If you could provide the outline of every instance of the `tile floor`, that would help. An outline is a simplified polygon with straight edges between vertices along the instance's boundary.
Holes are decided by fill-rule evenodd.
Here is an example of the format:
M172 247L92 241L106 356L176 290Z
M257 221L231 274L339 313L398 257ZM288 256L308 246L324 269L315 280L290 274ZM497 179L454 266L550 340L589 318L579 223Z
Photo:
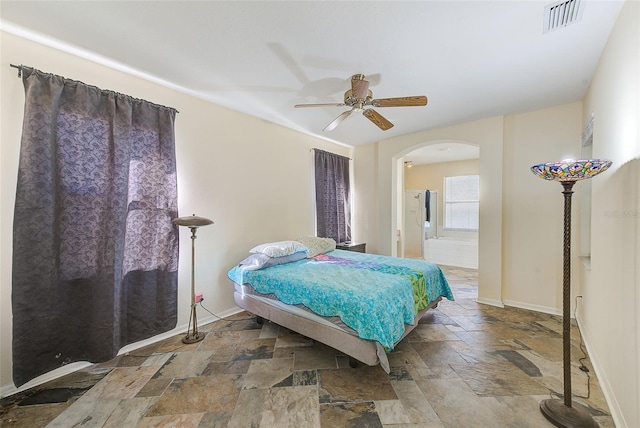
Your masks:
M475 270L442 267L456 297L456 302L445 301L424 316L419 325L390 355L391 372L388 376L379 366L350 368L347 357L323 345L269 323L259 326L250 314L244 313L200 327L208 334L201 343L182 345L180 335L1 400L0 427L286 427L552 427L539 411L540 400L562 394L561 318L520 309L492 307L476 303L477 274ZM574 401L585 405L601 427L615 427L588 358L582 360L579 332L575 328L572 332L572 380ZM590 369L590 381L579 367L581 363Z

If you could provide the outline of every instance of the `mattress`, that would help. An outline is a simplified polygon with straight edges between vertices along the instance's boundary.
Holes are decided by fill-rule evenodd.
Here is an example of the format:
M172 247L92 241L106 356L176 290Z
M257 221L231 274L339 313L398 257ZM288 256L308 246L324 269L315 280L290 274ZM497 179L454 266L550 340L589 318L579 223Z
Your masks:
M447 282L438 266L419 260L405 259L337 250L311 258L258 270L244 271L238 266L229 271L229 278L237 284L250 285L253 290L245 289L243 293L277 300L285 304L301 308L305 308L322 317L326 317L335 322L335 316L352 331L356 331L360 338L378 342L390 351L405 333L405 326L414 324L417 313L442 296L453 301L453 296Z

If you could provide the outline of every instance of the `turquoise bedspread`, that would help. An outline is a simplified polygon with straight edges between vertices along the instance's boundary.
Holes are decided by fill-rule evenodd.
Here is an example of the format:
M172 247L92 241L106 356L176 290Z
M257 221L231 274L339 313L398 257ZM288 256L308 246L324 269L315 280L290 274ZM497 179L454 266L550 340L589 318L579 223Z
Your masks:
M322 316L339 316L345 324L358 332L359 337L379 342L390 351L405 332L405 324L413 324L417 311L425 307L430 302L441 296L453 301L453 295L439 266L419 260L399 258L339 250L335 250L324 255L259 270L247 271L237 266L229 271L228 278L239 284L249 283L256 291L265 294L273 294L284 303L295 305L301 304Z

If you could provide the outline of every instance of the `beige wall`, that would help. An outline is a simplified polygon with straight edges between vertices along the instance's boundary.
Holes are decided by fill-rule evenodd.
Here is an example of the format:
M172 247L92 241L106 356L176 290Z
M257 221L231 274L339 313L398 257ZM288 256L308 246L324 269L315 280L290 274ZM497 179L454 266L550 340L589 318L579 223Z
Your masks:
M369 147L355 149L356 160L361 152L377 151L377 165L368 165L377 175L377 190L368 193L377 197L377 205L365 206L358 205L356 209L378 209L378 251L383 254L393 254L394 246L393 238L397 223L395 206L403 198L394 192L393 180L398 172L395 161L418 147L450 140L479 146L480 203L479 258L479 301L499 306L506 304L553 313L559 313L562 277L562 212L561 185L557 189L550 183L543 182L531 173L530 168L533 164L579 155L581 123L581 102L522 114L492 118L382 141ZM542 211L532 224L531 215L535 210ZM413 181L407 172L405 187ZM374 233L374 229L368 229L366 239Z
M366 248L367 252L378 253L379 242L377 234L368 232L377 229L379 221L378 217L377 178L376 170L369 166L377 164L377 144L372 144L354 149L354 218L352 231L355 241L362 242L366 242Z
M434 163L422 165L415 165L410 168L405 168L404 173L404 177L405 189L425 189L436 190L442 192L443 188L443 181L445 176L452 176L473 175L479 173L479 159L471 159L469 160Z
M10 63L26 64L50 72L175 108L180 112L176 119L176 139L179 211L180 215L195 214L213 219L215 224L199 230L196 254L196 289L204 293L204 306L216 313L233 310L232 289L225 272L248 254L248 249L261 242L286 239L314 233L312 156L311 148L315 147L352 157L352 150L220 107L182 93L6 33L1 33L0 89L1 93L0 116L1 125L0 162L2 216L0 220L0 384L3 394L12 390L11 359L12 326L11 297L12 221L24 100L24 90L16 70L9 67ZM181 229L178 310L178 333L186 330L190 297L190 233ZM205 312L199 314L201 322L214 319Z
M593 156L613 160L612 168L592 179L591 268L580 265L582 297L577 316L599 379L618 427L640 427L640 110L640 2L626 1L601 58L593 80L585 98L582 119L585 124L593 113L594 120Z
M503 202L503 298L504 304L559 314L562 306L563 206L562 184L541 180L531 172L530 167L535 164L571 158L580 158L580 135L582 128L581 103L574 103L533 112L510 116L505 119L505 152ZM576 216L578 204L573 203L572 239L575 250L579 227ZM577 250L573 258L572 293L579 294L577 288ZM577 193L581 187L578 183L573 189Z

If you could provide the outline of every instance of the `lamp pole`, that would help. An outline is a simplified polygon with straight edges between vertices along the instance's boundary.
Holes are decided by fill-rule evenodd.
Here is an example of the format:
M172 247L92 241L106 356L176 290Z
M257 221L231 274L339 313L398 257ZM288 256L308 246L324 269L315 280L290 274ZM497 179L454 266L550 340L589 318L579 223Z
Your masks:
M177 218L173 220L174 224L187 227L191 230L191 286L191 301L189 321L186 335L183 337L182 342L186 344L196 343L204 339L205 335L198 332L195 296L195 248L196 232L199 227L205 226L213 223L213 221L207 218L199 217L194 215L190 216Z
M590 160L571 160L535 165L531 168L532 172L541 178L548 180L560 181L563 187L564 203L563 280L563 372L564 394L563 401L554 398L546 399L540 402L540 410L547 419L557 427L566 428L597 428L598 424L583 406L572 403L571 372L571 336L570 332L571 272L571 201L575 181L590 178L604 171L611 165L611 161L595 159Z
M204 339L204 335L200 336L198 330L195 296L195 243L197 227L191 226L190 229L192 233L191 238L191 257L192 261L191 266L191 306L189 323L186 335L182 340L183 343L188 344L200 341Z

